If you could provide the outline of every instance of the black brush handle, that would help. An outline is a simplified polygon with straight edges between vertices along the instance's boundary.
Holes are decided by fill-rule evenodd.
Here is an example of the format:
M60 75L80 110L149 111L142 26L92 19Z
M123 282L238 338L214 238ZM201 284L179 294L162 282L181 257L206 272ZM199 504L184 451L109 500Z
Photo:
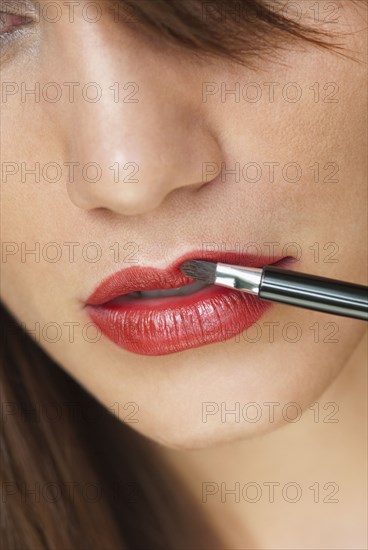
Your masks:
M280 268L267 266L263 270L262 276L259 288L259 297L263 299L315 310L342 316L350 317L364 320L368 320L368 290L365 286L348 283L302 273L298 273Z

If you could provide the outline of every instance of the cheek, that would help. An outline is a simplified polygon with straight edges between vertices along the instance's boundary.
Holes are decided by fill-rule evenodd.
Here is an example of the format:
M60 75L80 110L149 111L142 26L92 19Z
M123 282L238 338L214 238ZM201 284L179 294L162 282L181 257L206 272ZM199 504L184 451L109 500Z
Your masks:
M242 208L241 223L248 238L251 228L267 225L276 241L280 238L285 242L296 242L302 249L303 254L301 268L318 270L331 276L353 278L356 282L364 281L365 267L361 260L361 235L366 229L366 220L360 214L362 205L367 203L366 173L367 169L367 118L364 95L364 67L354 65L354 82L351 78L352 61L341 59L329 53L309 51L303 59L299 53L290 53L284 58L290 68L270 67L266 74L253 74L243 70L212 78L218 85L218 92L207 100L227 154L224 165L228 172L217 188L218 202L232 200L237 201L238 215ZM247 96L258 97L256 102L247 101ZM354 216L354 224L349 223Z

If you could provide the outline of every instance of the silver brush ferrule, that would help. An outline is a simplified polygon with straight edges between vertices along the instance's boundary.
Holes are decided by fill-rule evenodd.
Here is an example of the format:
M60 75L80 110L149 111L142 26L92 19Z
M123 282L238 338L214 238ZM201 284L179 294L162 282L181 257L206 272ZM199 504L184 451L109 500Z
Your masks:
M255 295L258 295L262 276L262 269L258 268L246 268L233 265L218 263L216 269L214 284L235 289Z

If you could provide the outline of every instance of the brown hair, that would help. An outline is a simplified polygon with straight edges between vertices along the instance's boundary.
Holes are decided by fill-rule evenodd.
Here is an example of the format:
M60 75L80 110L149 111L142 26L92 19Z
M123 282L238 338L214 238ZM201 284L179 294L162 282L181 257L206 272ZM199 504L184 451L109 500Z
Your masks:
M157 445L140 435L101 405L65 372L55 364L16 322L4 307L0 304L0 318L3 329L1 352L1 383L2 421L1 446L2 518L1 548L10 550L23 548L42 549L80 549L179 548L179 541L183 548L217 548L215 541L207 532L182 484L163 462Z
M252 68L258 60L265 58L280 61L279 52L293 44L303 41L323 49L327 49L350 59L355 59L347 54L348 50L345 42L350 33L332 32L336 17L333 13L321 15L321 23L330 23L331 30L322 29L320 25L312 24L313 19L311 14L300 12L293 13L287 7L288 3L283 0L128 0L124 0L123 4L131 18L127 17L126 22L132 21L135 28L160 41L165 40L173 46L179 46L201 57L210 56L224 58ZM359 0L351 0L351 5L357 7ZM293 1L294 7L299 3Z
M2 327L1 378L2 416L1 451L2 506L1 545L2 549L29 548L77 549L182 548L221 548L220 543L196 508L185 488L164 463L157 445L140 435L109 412L48 357L1 305L0 310ZM198 0L125 0L125 4L136 17L141 31L168 41L199 55L219 56L242 63L269 54L287 40L305 40L321 48L330 47L340 52L341 43L332 43L326 32L305 27L268 8L262 0L247 0L202 2ZM50 421L50 410L54 411L55 421Z

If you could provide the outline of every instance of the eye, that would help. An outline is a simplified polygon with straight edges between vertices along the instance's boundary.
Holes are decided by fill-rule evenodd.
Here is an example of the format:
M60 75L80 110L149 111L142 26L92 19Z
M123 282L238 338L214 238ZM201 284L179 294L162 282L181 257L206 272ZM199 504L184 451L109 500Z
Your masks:
M31 23L32 19L29 17L22 15L15 14L11 14L6 12L0 12L0 38L7 38L16 31Z

